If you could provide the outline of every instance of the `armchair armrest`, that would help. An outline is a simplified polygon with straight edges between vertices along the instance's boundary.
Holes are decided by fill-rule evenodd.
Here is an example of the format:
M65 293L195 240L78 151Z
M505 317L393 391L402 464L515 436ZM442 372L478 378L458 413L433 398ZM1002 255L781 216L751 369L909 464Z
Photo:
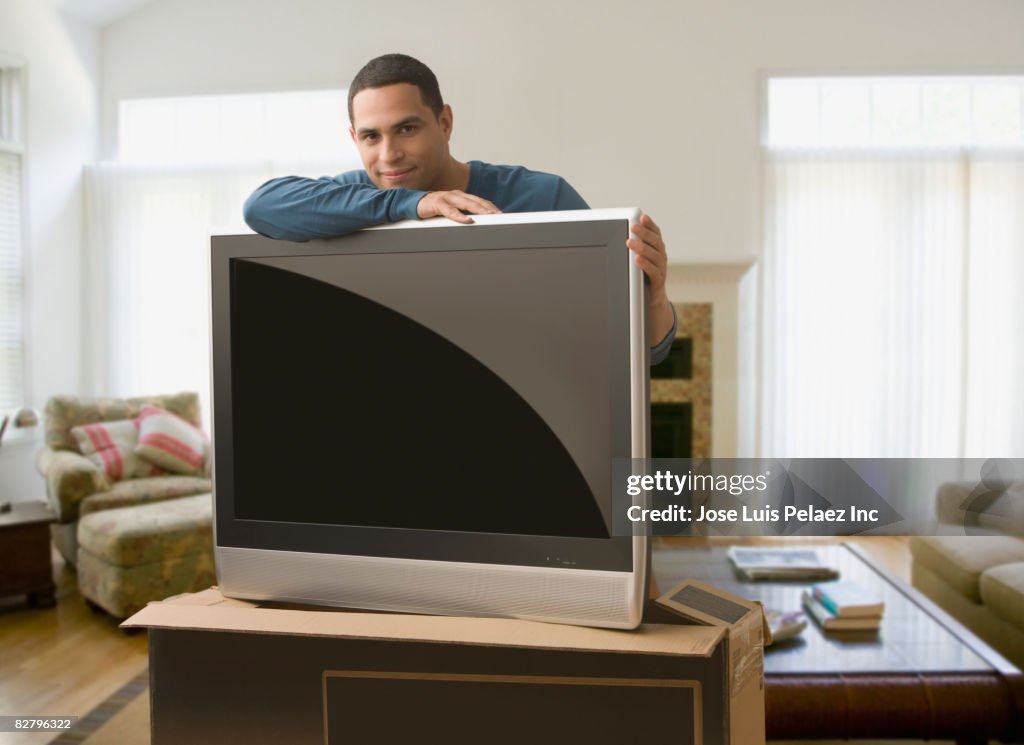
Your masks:
M95 493L108 490L111 486L104 472L85 457L75 452L46 448L40 452L37 461L37 468L46 479L48 500L57 514L59 522L64 523L72 522L78 518L80 501Z

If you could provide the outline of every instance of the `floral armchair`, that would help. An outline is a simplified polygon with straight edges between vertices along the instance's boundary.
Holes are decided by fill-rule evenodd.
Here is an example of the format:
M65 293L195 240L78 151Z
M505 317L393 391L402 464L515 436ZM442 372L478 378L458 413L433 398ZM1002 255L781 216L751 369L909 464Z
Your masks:
M99 465L82 454L79 444L72 432L73 428L96 423L132 419L139 416L145 406L152 405L172 413L196 427L200 425L199 397L195 392L185 392L176 394L124 399L85 400L70 396L55 396L47 402L44 413L46 446L37 457L37 468L46 480L48 499L57 515L57 522L51 527L54 543L63 557L72 566L76 565L78 547L77 528L79 518L93 512L145 504L211 492L209 457L202 471L195 476L170 473L113 481Z

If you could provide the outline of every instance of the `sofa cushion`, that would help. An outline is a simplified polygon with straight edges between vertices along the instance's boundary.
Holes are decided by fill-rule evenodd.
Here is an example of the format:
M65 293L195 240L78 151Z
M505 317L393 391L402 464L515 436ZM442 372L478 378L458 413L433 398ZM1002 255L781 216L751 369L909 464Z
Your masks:
M139 439L139 421L131 419L127 419L73 427L70 432L77 442L79 451L106 474L111 481L159 475L164 471L156 464L136 454L136 449Z
M176 475L165 476L117 482L108 490L89 497L81 503L79 510L81 516L105 510L127 507L210 492L212 487L209 479L197 477Z
M146 505L107 510L90 514L80 518L78 532L79 552L84 551L115 566L126 567L155 562L197 553L212 552L212 494L167 500Z
M205 436L199 429L164 409L152 406L144 406L139 417L140 425L138 443L134 451L137 455L173 473L196 475L203 472L205 464L207 445Z
M991 568L982 574L980 580L980 592L982 600L991 611L1016 627L1024 630L1024 562L1013 562Z
M992 567L1012 562L1024 561L1024 540L1005 536L930 536L911 538L910 546L914 561L920 562L946 581L951 587L974 603L981 603L980 578L983 572Z

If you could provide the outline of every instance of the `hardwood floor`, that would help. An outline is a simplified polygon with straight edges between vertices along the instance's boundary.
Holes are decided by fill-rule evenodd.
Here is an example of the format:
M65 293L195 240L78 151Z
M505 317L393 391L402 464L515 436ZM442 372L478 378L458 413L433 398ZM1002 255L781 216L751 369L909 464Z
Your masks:
M49 609L29 608L22 597L0 598L0 715L83 716L148 666L146 633L128 636L118 628L116 620L106 615L91 612L78 592L74 573L54 552L54 574L57 587L57 606ZM50 742L53 733L13 734L0 732L0 743L25 744Z
M75 573L54 553L54 571L57 588L57 607L49 609L31 609L22 598L0 598L0 715L84 715L144 669L147 664L147 641L145 633L129 636L119 629L115 620L104 614L91 612L76 589ZM886 537L851 538L866 549L896 575L909 581L910 556L906 537ZM818 538L749 538L742 541L750 544L793 543L818 544L840 539ZM49 742L52 734L0 734L0 743L23 744ZM670 545L692 545L696 542L725 543L728 539L712 538L667 539Z

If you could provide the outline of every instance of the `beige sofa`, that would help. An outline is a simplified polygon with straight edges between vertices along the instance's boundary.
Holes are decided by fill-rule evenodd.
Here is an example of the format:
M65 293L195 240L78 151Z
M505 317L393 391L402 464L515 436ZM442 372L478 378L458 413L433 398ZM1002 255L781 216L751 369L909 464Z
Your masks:
M1022 533L1021 513L1024 509L1024 481L987 488L974 483L945 484L939 490L937 500L938 513L944 535L911 538L912 584L1016 665L1024 669L1024 539L996 532Z

